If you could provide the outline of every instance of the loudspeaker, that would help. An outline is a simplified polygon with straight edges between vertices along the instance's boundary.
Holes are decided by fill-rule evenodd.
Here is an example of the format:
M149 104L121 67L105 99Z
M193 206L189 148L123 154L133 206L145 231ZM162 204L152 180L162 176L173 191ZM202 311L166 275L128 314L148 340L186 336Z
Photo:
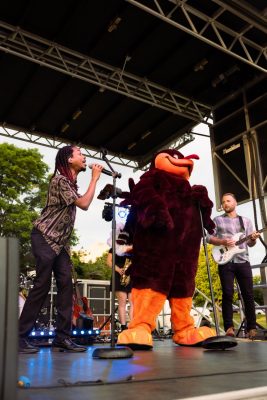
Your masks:
M214 165L215 170L214 175L216 175L215 185L216 189L216 196L218 196L217 202L220 207L222 194L229 192L235 194L238 202L243 202L250 199L249 184L250 186L249 178L246 166L246 158L243 139L234 142L230 145L217 150Z
M18 240L13 238L6 238L0 237L0 273L1 277L0 282L0 319L1 323L0 336L0 352L1 356L0 361L0 396L1 400L8 400L12 399L16 400L17 396L17 383L18 379L17 374L18 333L18 269L19 259Z
M213 160L213 168L215 185L216 201L218 208L220 208L221 198L224 193L231 192L235 194L239 203L245 202L251 200L253 196L257 198L262 190L267 195L267 186L266 182L267 170L266 148L267 146L267 120L266 116L267 102L267 94L265 89L267 84L267 78L263 78L232 96L213 110L214 124L211 130L211 137Z
M267 173L267 159L266 155L267 143L267 122L266 125L256 129L257 140L258 144L259 157L263 182L266 181ZM265 187L263 192L267 192L267 187ZM267 103L266 105L266 110L267 108Z

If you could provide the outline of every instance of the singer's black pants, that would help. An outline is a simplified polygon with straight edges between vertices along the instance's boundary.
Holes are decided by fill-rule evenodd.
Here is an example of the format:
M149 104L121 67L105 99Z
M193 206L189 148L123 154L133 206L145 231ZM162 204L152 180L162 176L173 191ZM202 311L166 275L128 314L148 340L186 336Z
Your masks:
M40 232L40 231L34 228L31 235L32 251L36 261L36 278L35 276L33 287L30 291L23 308L19 323L19 337L26 338L32 330L39 313L45 301L51 286L51 277L53 271L57 286L56 307L57 311L56 326L56 335L58 339L63 339L70 336L72 313L72 302L73 292L70 257L63 248L58 256L48 244Z
M229 327L233 327L233 309L234 281L235 277L240 289L244 304L246 320L247 330L256 328L256 323L255 306L253 292L253 280L251 267L249 262L241 263L234 263L230 262L224 265L219 265L219 275L221 283L222 289L222 312L225 332Z

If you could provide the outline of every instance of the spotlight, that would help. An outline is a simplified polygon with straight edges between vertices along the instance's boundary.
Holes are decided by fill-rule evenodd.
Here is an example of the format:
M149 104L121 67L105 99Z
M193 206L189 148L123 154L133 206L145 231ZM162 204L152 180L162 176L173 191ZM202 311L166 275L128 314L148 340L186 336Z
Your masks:
M102 212L102 217L105 221L109 222L112 221L113 217L113 212L112 205L106 204L105 203L104 208Z
M122 219L126 218L129 213L129 210L123 207L124 208L120 208L118 212L119 217Z

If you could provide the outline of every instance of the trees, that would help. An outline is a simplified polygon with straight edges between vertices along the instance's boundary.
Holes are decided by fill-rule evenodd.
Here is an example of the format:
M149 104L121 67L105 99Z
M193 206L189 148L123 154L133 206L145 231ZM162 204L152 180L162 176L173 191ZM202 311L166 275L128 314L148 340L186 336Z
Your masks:
M198 263L198 268L196 278L196 287L208 297L211 298L209 282L207 270L206 259L203 245L200 251ZM212 245L207 245L208 254L212 284L214 293L215 301L219 303L221 302L222 294L220 281L218 271L218 266L213 259L211 253ZM200 295L196 295L194 298L195 305L201 306L203 303L203 299Z
M11 237L18 237L20 244L20 265L22 272L27 265L34 266L34 260L30 250L30 235L32 228L32 222L40 213L45 204L50 176L48 173L48 165L42 161L42 156L37 149L22 149L10 144L4 143L0 145L0 236ZM74 229L70 241L71 245L78 244L78 238Z
M0 235L8 237L17 237L20 241L20 261L23 268L29 261L30 237L30 232L32 228L32 221L37 217L38 213L45 203L48 181L48 167L42 160L42 156L37 149L22 149L10 144L4 143L0 145Z
M107 265L107 257L108 251L105 252L93 262L91 261L85 263L80 260L78 252L72 251L72 261L76 271L78 278L83 279L110 280L111 276L111 269Z

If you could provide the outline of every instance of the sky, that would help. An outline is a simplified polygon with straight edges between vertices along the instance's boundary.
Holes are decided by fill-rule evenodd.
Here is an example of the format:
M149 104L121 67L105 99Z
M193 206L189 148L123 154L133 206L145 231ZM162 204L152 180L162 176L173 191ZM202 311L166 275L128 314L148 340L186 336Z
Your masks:
M93 257L102 254L105 249L106 244L111 232L111 222L106 222L102 217L102 212L105 201L97 199L97 196L103 187L108 183L112 184L113 178L102 173L97 184L96 194L87 212L77 208L75 227L79 240L79 244L74 248L77 250L82 248L90 251ZM213 217L221 213L216 209L215 202L215 191L213 177L212 158L209 137L199 136L195 135L195 140L178 150L185 155L196 153L200 158L199 160L194 160L194 168L190 180L190 185L197 184L206 186L210 198L214 204L212 215ZM43 146L10 138L7 138L0 135L0 143L6 142L22 148L37 148L43 156L43 160L49 167L51 172L53 172L57 150ZM117 165L113 165L114 169L121 173L122 177L117 180L117 187L123 190L128 190L128 180L131 176L136 183L144 172L140 171L135 172L129 167ZM256 246L249 250L251 263L256 264L261 263L265 253L264 247L258 239ZM86 191L90 181L91 175L91 169L87 168L86 172L81 172L78 176L79 193L82 194ZM238 213L251 219L255 227L253 212L252 201L238 206ZM193 130L204 135L209 135L209 130L206 125L200 124ZM108 168L104 161L99 161L88 157L87 164L97 163L102 164L107 170ZM116 222L124 222L117 214ZM259 228L261 226L261 221L258 215ZM111 202L111 198L107 201Z

